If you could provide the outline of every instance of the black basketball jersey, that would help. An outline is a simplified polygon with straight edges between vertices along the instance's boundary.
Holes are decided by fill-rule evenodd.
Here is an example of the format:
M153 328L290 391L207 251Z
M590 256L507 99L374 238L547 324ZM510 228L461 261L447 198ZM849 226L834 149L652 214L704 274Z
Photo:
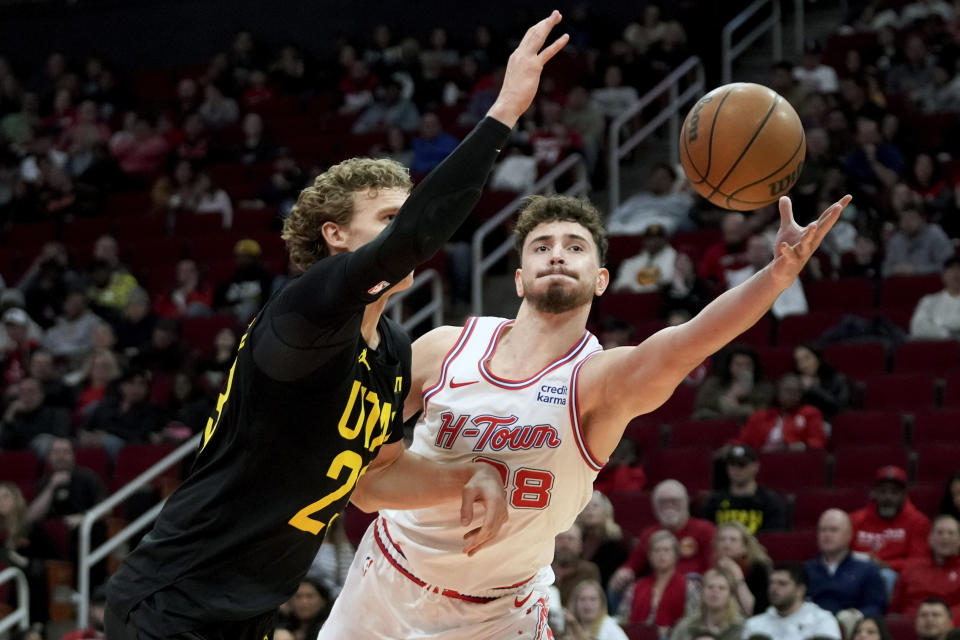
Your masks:
M193 629L196 623L246 619L274 608L291 597L317 553L328 527L342 512L357 481L383 444L402 439L402 405L410 386L410 341L401 328L385 317L377 325L381 340L376 350L369 349L359 335L336 352L319 370L302 379L281 383L265 373L254 360L250 343L272 319L270 304L242 337L237 356L215 410L204 429L202 443L190 475L168 500L154 526L110 582L110 598L123 617L142 599L156 593L153 607L166 613L164 634Z

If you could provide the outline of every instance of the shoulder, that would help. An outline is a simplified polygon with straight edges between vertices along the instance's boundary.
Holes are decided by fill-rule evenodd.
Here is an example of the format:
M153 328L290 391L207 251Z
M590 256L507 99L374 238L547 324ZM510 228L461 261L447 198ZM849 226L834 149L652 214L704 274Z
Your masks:
M849 513L849 515L851 522L855 527L859 525L864 523L864 521L868 519L870 514L870 506L866 506Z
M699 534L712 536L716 530L715 524L707 520L696 518L690 518L688 526L688 531L692 534Z

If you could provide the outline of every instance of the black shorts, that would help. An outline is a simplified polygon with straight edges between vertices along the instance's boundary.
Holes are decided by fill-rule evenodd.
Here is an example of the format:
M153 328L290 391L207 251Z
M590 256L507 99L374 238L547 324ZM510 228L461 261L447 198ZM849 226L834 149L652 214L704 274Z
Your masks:
M171 636L160 631L163 614L150 607L153 599L149 598L135 607L125 621L116 613L108 600L104 618L107 640L272 640L273 633L277 620L277 612L272 612L241 621L227 621L219 623L200 622L198 628Z

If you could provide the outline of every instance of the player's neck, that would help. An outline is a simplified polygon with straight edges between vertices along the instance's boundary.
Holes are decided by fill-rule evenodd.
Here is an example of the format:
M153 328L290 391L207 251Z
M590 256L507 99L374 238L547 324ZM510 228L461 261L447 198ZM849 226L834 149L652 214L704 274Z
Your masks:
M516 379L522 379L534 374L569 351L583 336L590 308L590 304L561 314L546 314L536 311L525 300L521 305L516 320L505 332L499 342L490 366L497 374Z
M384 295L374 302L367 305L365 308L361 324L361 335L368 347L375 350L379 347L380 337L377 328L380 318L390 295Z

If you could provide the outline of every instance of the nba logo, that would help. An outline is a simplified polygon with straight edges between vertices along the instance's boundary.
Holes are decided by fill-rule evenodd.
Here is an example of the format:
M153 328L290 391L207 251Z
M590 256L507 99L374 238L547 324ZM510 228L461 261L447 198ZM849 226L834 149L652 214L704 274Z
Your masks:
M368 554L365 558L363 565L363 576L365 576L373 561L371 556Z

